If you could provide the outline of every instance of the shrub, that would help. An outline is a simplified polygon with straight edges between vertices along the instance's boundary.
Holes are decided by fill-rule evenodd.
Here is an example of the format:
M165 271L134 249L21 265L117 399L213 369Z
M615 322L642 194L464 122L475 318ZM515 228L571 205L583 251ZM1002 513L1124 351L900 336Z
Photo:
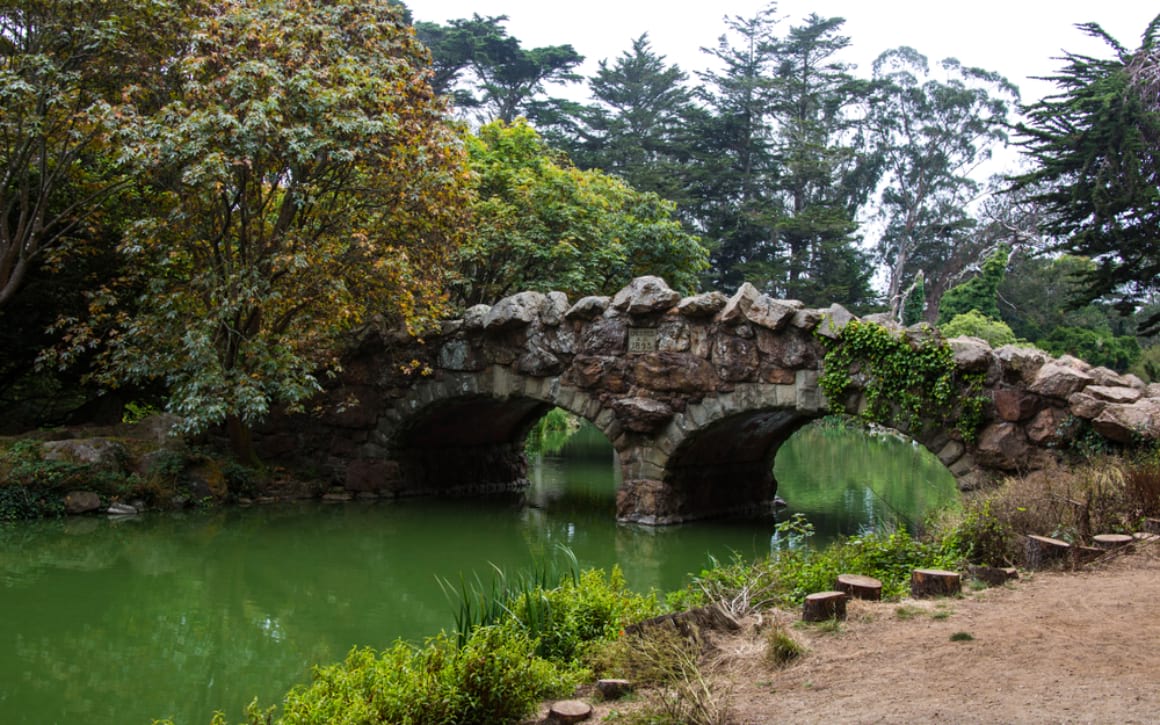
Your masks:
M476 628L462 648L444 634L430 640L419 649L400 641L380 655L367 648L352 650L343 663L315 668L312 684L294 689L285 698L281 722L290 725L322 723L348 724L375 722L455 723L516 722L534 710L542 699L569 694L577 682L573 673L534 655L535 642L518 626L488 626Z
M1014 333L1006 323L988 317L977 310L972 310L955 316L939 328L943 335L949 339L962 336L976 337L985 340L993 347L1016 343L1017 339Z

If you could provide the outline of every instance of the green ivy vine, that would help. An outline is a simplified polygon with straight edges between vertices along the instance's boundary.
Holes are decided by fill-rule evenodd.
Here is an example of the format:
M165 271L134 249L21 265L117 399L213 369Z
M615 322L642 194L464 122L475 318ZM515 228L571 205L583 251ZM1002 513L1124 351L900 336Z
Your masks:
M950 346L935 336L918 339L896 334L878 324L853 320L843 328L836 339L821 337L826 350L819 384L828 400L839 404L855 386L861 388L865 405L859 414L864 420L903 428L914 433L920 432L925 424L936 423L954 426L966 442L974 441L981 423L984 403L982 373L958 373Z

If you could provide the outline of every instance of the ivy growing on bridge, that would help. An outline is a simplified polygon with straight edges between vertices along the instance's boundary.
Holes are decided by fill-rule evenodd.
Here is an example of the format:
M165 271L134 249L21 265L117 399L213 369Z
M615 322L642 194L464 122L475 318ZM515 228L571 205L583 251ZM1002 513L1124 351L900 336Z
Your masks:
M876 323L853 321L843 328L836 339L820 338L827 350L819 383L828 400L839 404L855 386L861 389L865 405L858 415L865 420L901 428L913 434L921 432L926 425L939 424L955 427L966 442L974 441L981 423L985 398L982 394L983 374L962 374L957 371L950 346L936 336L915 339L905 334L897 334Z

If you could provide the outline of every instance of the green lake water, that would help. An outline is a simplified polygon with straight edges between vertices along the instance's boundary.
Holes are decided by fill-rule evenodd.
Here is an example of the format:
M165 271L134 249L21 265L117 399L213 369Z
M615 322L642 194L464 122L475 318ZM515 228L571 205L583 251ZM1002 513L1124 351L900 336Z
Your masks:
M235 721L252 697L272 705L293 684L308 681L311 664L339 661L354 644L382 648L401 636L415 641L452 625L451 609L436 579L489 574L491 564L510 569L525 566L564 543L586 567L620 565L633 588L675 589L713 557L761 557L770 551L775 521L708 522L661 528L618 525L614 522L616 475L612 450L597 432L581 430L560 457L542 458L532 467L533 486L526 500L436 500L370 503L281 505L177 514L150 514L126 521L85 518L0 525L0 723L149 723L153 718L173 717L178 724L207 723L216 708ZM818 529L815 544L884 524L913 527L925 512L956 499L952 478L933 457L904 441L816 425L800 432L780 451L775 467L782 497L791 504L780 516L803 512Z

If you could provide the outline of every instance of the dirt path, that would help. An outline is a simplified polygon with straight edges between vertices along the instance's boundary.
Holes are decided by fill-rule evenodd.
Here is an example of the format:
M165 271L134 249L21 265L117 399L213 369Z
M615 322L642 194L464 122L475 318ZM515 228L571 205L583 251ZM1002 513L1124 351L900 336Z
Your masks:
M786 669L776 670L764 661L764 643L751 626L743 633L713 640L716 650L709 668L716 692L731 691L732 723L1160 723L1160 544L1152 544L1132 555L1118 557L1079 572L1026 574L1015 585L965 594L962 598L881 603L851 602L848 620L837 633L791 625L790 631L810 648L807 655ZM595 721L633 705L598 705ZM951 641L952 633L968 632L973 640ZM780 613L788 625L797 618L796 613Z
M852 603L849 620L838 633L792 630L808 643L810 651L797 665L773 672L761 661L761 645L750 636L721 641L720 683L733 689L733 712L738 723L796 722L892 722L1143 723L1160 721L1160 548L1152 544L1145 550L1078 573L1038 573L1011 585L940 602ZM951 641L952 633L969 632L973 641Z

